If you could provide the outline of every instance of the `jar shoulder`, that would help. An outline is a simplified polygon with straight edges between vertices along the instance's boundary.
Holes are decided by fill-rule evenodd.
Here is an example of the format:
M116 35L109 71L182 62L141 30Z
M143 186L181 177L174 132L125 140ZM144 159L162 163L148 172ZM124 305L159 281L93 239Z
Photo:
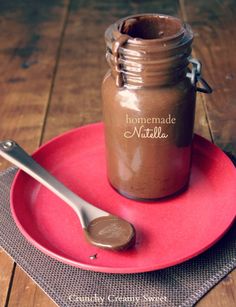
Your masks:
M187 77L177 83L167 86L145 87L135 88L124 86L120 88L116 86L115 81L109 70L104 78L102 85L102 94L104 102L108 101L110 104L114 103L128 107L131 104L138 104L140 108L142 105L151 104L158 104L159 106L163 104L180 104L188 102L194 101L195 99L196 92L190 81Z

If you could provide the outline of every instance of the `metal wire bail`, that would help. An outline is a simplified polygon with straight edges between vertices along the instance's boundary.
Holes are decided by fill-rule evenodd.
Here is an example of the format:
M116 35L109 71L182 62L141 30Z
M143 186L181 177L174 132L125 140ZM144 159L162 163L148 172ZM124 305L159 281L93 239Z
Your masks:
M206 81L206 80L201 77L201 71L202 65L200 61L194 58L190 57L188 59L190 64L192 64L192 68L191 71L186 74L187 77L190 78L192 85L196 87L196 91L209 94L213 91L209 84ZM196 86L197 82L198 82L203 86L201 87Z

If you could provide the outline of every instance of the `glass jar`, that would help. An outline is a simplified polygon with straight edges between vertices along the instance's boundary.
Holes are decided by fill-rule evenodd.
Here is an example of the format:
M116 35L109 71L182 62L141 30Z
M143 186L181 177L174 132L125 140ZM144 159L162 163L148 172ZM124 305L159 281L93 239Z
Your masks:
M188 186L191 164L191 155L195 108L196 90L207 92L212 91L200 75L201 64L196 60L190 58L193 35L189 26L183 23L177 18L171 16L152 14L144 14L126 17L111 25L105 32L105 37L107 48L106 56L110 69L105 76L102 86L103 110L105 130L107 172L109 181L114 188L126 197L140 199L155 199L172 195L183 190ZM202 81L204 88L196 88L196 81ZM192 72L188 67L190 61L193 65Z

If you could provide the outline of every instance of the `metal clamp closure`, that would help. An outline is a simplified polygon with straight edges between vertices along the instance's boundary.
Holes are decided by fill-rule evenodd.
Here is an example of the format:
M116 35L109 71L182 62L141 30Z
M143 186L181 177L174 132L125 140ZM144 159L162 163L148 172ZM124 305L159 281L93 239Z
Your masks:
M206 80L201 77L201 67L202 67L201 63L197 59L190 57L189 58L189 63L193 64L192 65L192 67L191 71L186 74L187 77L190 78L191 82L192 85L196 87L196 91L209 94L212 93L212 89L208 83L207 84ZM197 82L198 82L203 86L201 87L196 86Z

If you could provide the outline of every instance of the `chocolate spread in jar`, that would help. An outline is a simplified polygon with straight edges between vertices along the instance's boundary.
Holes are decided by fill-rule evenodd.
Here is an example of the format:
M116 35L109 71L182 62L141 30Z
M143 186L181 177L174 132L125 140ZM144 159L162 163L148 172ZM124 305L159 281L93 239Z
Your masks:
M187 75L193 35L188 25L183 25L179 19L170 16L151 14L127 17L110 26L105 33L107 48L107 60L111 68L104 78L102 89L107 161L107 167L108 179L114 188L127 197L142 199L154 199L171 195L183 189L188 185L191 165L191 149L193 133L196 89Z

